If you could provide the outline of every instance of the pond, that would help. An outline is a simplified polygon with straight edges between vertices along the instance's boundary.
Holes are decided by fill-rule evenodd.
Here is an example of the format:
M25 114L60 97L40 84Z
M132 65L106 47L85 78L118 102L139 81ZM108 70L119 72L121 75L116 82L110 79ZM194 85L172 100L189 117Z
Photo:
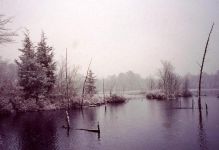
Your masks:
M107 105L106 111L104 106L83 108L83 112L79 109L69 111L71 128L69 132L61 126L66 124L65 122L65 111L55 111L35 112L23 113L12 116L0 118L0 149L7 150L80 150L140 150L144 149L153 150L168 150L172 149L183 150L218 150L219 146L219 99L215 97L202 97L202 104L208 103L208 113L203 108L202 113L202 117L200 121L198 109L176 109L181 105L182 108L191 107L192 103L192 99L184 99L172 101L162 101L148 100L138 97L138 98L130 100L127 103L118 105ZM99 134L76 129L82 128L91 129L96 129L99 121L101 133ZM195 105L197 108L197 98L195 98Z

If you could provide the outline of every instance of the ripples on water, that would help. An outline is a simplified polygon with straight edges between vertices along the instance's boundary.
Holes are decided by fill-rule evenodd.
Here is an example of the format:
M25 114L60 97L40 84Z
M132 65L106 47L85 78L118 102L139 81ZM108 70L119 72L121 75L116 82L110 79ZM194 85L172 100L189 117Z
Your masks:
M191 99L184 99L173 101L163 102L165 101L151 101L140 98L128 101L127 103L119 105L108 105L106 111L105 110L104 106L94 108L92 107L81 110L72 110L69 112L72 129L68 132L61 127L65 124L65 115L64 111L51 111L43 112L23 113L8 117L0 117L0 149L5 150L19 150L68 150L73 149L92 150L134 150L148 149L151 150L168 150L172 149L183 150L208 150L218 150L219 146L219 99L212 97L203 97L202 102L203 104L207 102L209 109L207 115L205 110L202 110L201 120L197 109L171 109L177 107L181 104L182 107L191 107ZM73 130L79 128L96 129L97 123L98 121L100 123L101 133L99 139L97 133L88 132L79 130Z

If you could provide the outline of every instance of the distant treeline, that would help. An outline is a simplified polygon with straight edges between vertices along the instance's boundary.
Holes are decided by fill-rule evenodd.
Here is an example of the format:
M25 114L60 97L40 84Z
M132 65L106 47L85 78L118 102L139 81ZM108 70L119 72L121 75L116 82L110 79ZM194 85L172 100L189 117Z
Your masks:
M145 91L153 89L159 89L158 80L159 80L157 76L151 76L144 78L142 77L138 74L131 71L129 71L125 73L121 73L117 75L111 75L104 79L105 81L105 89L106 91L110 91L110 90L115 92L118 91L122 92L123 91L131 91L136 90ZM213 74L203 73L202 87L205 89L219 89L219 69L217 72ZM181 78L181 82L187 78L188 82L188 88L191 89L197 89L198 87L198 85L199 75L196 75L188 74L184 76L179 77ZM98 91L101 91L102 89L102 79L97 79L97 87Z
M144 78L142 77L138 74L131 71L129 71L124 73L120 73L117 75L111 75L105 78L104 79L104 84L106 92L110 92L108 91L115 92L130 91L137 90L144 91L152 89L158 88L156 84L157 80L156 76L152 77L152 76ZM10 61L6 60L5 60L0 57L0 90L1 88L0 94L4 92L9 93L13 92L11 91L15 85L17 81L17 67L15 63L11 63ZM203 88L208 89L219 89L219 69L217 72L213 74L203 73L203 79L202 84ZM80 92L83 81L83 76L77 73L78 68L76 70L74 66L72 67L71 76L69 73L69 77L75 78L77 79L73 79L74 81L74 88L73 86L74 92L77 88ZM188 77L187 78L189 83L188 86L191 89L197 89L198 85L198 80L199 76L197 75L188 74L188 75L181 77L182 78ZM58 80L57 86L63 86L64 89L64 79L59 79L65 77L61 77L59 76L64 76L63 61L59 67L62 71L56 76ZM98 78L98 75L96 81L97 90L98 92L102 92L103 84L103 79ZM155 82L153 83L151 85L151 82ZM59 74L63 73L63 75Z
M203 73L202 82L202 87L206 89L219 89L219 69L217 72L213 74ZM189 80L189 88L194 89L196 89L198 87L198 83L199 77L198 75L194 75L188 74L187 76Z
M146 87L146 79L143 78L138 74L131 71L129 71L125 73L119 73L118 75L114 75L108 76L108 77L104 79L105 90L108 92L112 91L111 92L113 93L118 92L119 95L119 92L127 91L140 90L144 91ZM103 79L98 79L98 76L97 78L97 82L96 84L98 91L102 91L103 85L102 87Z

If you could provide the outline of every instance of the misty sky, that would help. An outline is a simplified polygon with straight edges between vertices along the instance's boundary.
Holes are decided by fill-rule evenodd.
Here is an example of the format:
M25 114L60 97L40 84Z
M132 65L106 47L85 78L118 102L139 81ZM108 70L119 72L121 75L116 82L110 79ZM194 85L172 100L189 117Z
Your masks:
M219 69L219 0L0 0L0 14L14 17L13 23L11 23L9 27L18 31L19 36L15 38L16 42L11 44L0 46L0 55L4 58L12 60L18 57L19 53L18 48L21 48L22 44L24 28L28 28L32 39L35 45L40 39L40 35L42 30L46 33L49 45L53 46L55 51L55 59L60 60L62 56L65 56L65 49L68 49L70 64L75 64L80 66L80 72L84 73L92 57L93 60L91 68L98 77L105 77L108 75L131 70L139 74L143 77L150 75L156 75L157 70L161 65L159 60L169 60L174 64L177 73L183 75L189 72L195 74L199 73L199 68L198 63L200 63L207 37L212 23L215 22L215 26L210 43L204 70L207 72L212 73Z

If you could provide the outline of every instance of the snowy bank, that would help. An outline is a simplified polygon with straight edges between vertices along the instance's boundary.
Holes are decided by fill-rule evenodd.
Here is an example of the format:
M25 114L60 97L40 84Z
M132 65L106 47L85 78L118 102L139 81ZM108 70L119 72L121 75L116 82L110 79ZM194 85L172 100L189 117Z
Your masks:
M68 107L73 108L77 108L81 107L82 98L78 96L68 100L63 96L59 95L53 95L48 98L42 97L37 100L33 98L26 99L26 100L19 97L18 96L13 98L13 100L8 98L4 98L4 100L1 100L0 107L0 113L3 114L9 114L17 112L21 112L38 111L57 110L62 109L68 109ZM92 97L84 97L82 107L93 107L103 105L109 103L123 103L127 100L126 98L121 96L113 95L110 97L106 97L105 100L100 96L96 95Z

